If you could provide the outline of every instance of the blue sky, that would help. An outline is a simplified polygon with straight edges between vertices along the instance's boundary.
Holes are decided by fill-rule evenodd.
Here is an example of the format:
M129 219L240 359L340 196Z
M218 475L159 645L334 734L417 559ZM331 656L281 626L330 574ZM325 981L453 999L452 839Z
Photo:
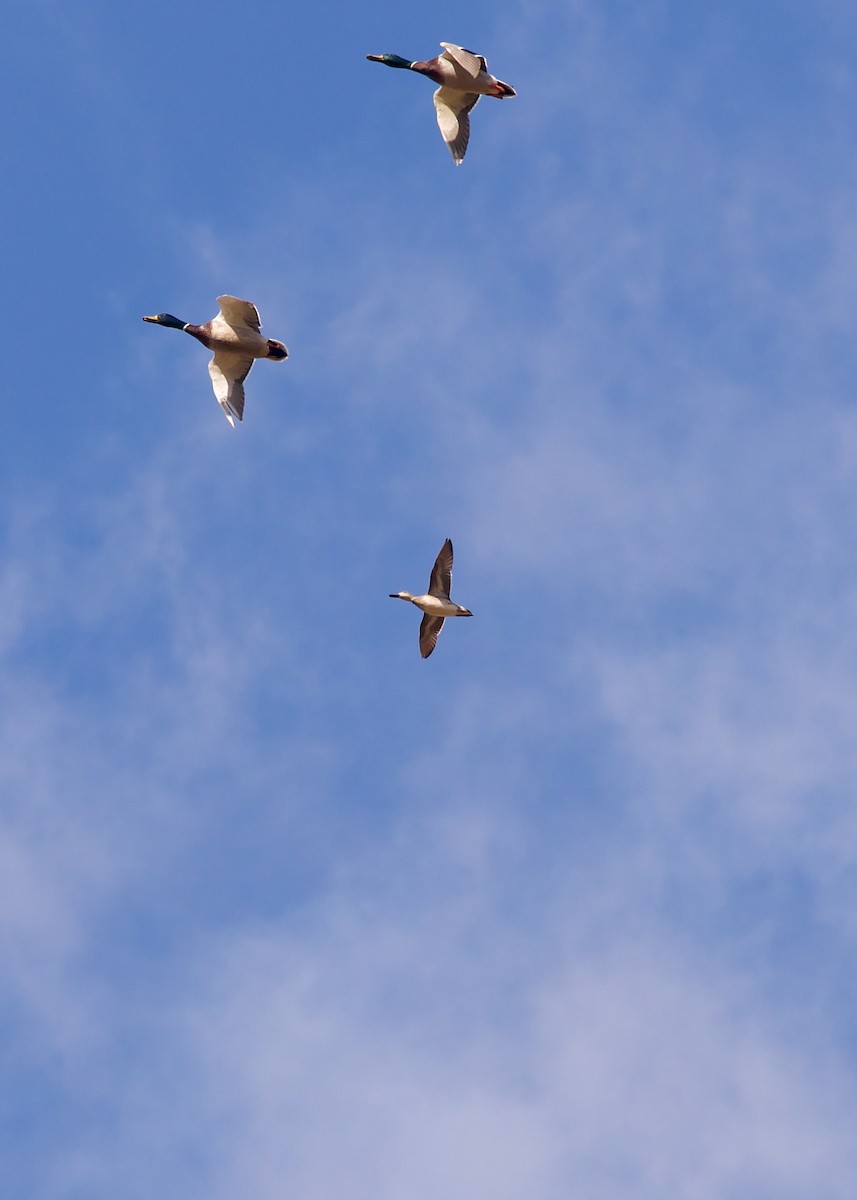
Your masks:
M281 5L33 3L6 13L4 233L8 410L0 475L0 738L4 1189L28 1200L353 1198L357 1200L837 1200L853 1192L853 331L852 14L844 4L519 3L455 5ZM243 426L230 430L211 393L204 350L182 335L142 324L144 312L208 320L222 291L251 299L290 360L253 369ZM443 39L474 48L519 95L475 109L467 161L455 169L436 127L429 82L365 62L367 52L429 58ZM476 617L448 624L430 661L418 658L418 614L386 595L422 589L445 536L456 544L454 597Z

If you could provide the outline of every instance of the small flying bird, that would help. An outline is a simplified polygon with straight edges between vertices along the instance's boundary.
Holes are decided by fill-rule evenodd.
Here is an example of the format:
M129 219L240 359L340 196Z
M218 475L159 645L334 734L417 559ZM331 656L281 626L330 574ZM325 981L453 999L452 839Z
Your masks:
M488 73L485 58L461 47L448 43L440 43L444 53L431 60L413 62L393 54L367 55L367 60L379 62L393 68L409 69L424 75L441 85L433 96L440 130L456 165L460 165L465 155L470 135L469 113L482 95L500 98L516 96L516 90Z
M449 597L453 559L453 549L451 540L447 538L438 555L432 570L427 594L415 597L408 592L391 593L389 598L397 598L414 603L424 614L420 627L419 641L421 657L427 658L433 651L446 617L469 617L473 615L469 610L451 601Z
M183 330L215 353L208 366L215 396L231 426L243 419L245 397L243 384L256 358L283 360L288 357L288 350L282 342L264 338L260 333L261 323L257 308L251 302L228 295L216 297L220 308L216 316L202 326L186 323L166 312L151 316L143 316L143 321Z

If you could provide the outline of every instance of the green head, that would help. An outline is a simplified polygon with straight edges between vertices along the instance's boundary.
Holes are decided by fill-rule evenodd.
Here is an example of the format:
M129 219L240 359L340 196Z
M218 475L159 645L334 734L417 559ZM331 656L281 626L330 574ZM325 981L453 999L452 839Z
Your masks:
M405 69L410 69L412 62L394 54L385 54L383 55L367 55L367 60L380 62L390 67Z
M153 316L142 316L144 321L176 329L183 330L187 323L168 313L160 313Z

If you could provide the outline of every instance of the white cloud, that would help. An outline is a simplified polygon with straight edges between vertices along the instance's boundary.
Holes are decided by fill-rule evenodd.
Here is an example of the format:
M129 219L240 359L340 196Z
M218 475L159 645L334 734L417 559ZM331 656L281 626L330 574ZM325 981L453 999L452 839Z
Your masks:
M513 19L519 67L498 53L491 63L521 94L479 125L482 157L440 177L370 170L352 195L319 175L272 174L255 208L233 202L221 228L186 201L161 223L173 282L152 303L198 319L197 298L230 288L259 300L268 331L293 349L288 365L254 371L246 425L233 435L215 408L199 347L138 327L105 370L120 406L101 395L101 430L88 445L94 476L71 498L43 477L22 502L1 577L0 777L10 799L0 840L6 992L23 1061L62 1055L54 1081L69 1114L84 1099L97 1113L72 1119L74 1150L43 1139L53 1165L43 1194L203 1196L506 1197L838 1197L846 1188L841 955L846 944L851 823L842 804L847 730L844 498L851 491L839 401L846 228L836 187L802 175L777 144L726 146L700 115L694 74L716 60L702 45L655 105L638 106L651 81L644 57L629 81L616 74L643 22L615 54L601 10L524 4ZM478 615L448 632L430 664L417 660L415 629L394 623L385 594L424 571L447 532L456 540L461 597ZM158 420L130 453L117 416ZM132 301L111 281L111 314Z

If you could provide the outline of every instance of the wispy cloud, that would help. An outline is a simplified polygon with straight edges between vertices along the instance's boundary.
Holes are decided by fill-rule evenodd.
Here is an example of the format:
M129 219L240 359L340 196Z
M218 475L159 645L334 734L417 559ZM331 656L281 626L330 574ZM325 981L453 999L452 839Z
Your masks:
M94 346L66 319L20 391L43 425L37 452L12 465L0 590L3 947L13 1073L32 1089L10 1175L22 1196L184 1196L559 1197L840 1198L847 1184L850 919L849 717L851 473L843 313L851 299L846 183L825 155L840 137L828 120L807 158L775 105L797 85L820 113L841 84L815 42L816 99L805 72L781 71L760 103L753 23L744 13L703 13L708 41L668 7L622 17L591 5L525 3L491 26L491 65L520 89L517 101L480 112L478 154L455 173L431 127L438 161L423 162L416 142L394 155L373 92L316 97L339 132L331 150L253 138L240 170L166 131L174 99L197 111L208 101L181 77L146 118L158 124L126 178L110 171L116 252L85 274L109 326ZM268 332L291 345L288 364L253 369L244 427L228 430L210 391L203 350L184 337L143 328L139 313L164 308L204 320L222 289L257 300ZM456 540L456 587L473 612L425 664L385 594L422 578L445 535ZM90 83L62 75L69 114L115 95L94 140L108 146L137 127L120 57ZM162 60L191 51L197 81L215 45L187 19ZM89 78L116 37L108 23L82 60ZM746 87L726 102L719 63ZM44 301L66 312L68 277ZM282 118L297 124L294 84ZM433 121L427 84L419 117Z

